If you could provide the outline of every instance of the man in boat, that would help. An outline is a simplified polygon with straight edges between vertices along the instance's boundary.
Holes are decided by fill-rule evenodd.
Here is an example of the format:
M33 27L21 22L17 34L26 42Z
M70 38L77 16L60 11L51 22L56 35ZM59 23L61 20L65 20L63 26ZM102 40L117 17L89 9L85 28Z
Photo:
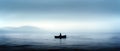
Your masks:
M66 38L66 35L62 35L61 32L59 36L55 36L55 38L60 38L58 39L65 38Z

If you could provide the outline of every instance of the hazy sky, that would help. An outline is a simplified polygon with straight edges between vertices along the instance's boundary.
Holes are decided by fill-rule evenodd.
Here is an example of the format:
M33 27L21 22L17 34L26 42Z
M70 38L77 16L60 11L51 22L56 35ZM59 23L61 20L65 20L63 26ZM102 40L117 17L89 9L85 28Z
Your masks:
M74 30L72 29L85 31L87 30L102 31L113 31L119 30L120 22L120 1L118 0L0 0L0 27L11 27L28 26L33 26L48 30Z

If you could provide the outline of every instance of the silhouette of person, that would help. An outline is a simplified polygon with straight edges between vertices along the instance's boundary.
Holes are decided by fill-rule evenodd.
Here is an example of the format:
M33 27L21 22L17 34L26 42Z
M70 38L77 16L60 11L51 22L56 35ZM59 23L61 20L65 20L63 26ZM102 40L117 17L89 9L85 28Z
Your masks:
M62 36L61 32L59 36Z

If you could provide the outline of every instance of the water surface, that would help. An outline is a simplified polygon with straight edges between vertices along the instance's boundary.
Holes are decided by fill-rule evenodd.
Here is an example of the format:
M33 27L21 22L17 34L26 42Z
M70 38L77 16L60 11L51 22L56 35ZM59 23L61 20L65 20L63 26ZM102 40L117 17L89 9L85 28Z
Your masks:
M65 39L56 39L55 40L54 35L50 34L0 34L0 45L3 46L3 45L6 46L4 45L11 47L15 47L20 46L24 47L25 46L27 48L43 49L96 49L105 48L109 48L120 47L120 43L118 42L120 42L119 38L120 40L120 35L118 34L67 34L67 38Z

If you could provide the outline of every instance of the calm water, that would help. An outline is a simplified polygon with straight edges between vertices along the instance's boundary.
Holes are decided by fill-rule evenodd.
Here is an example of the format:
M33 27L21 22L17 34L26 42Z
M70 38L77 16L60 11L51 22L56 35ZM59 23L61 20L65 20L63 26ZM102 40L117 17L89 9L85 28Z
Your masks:
M120 35L118 34L66 34L68 35L66 39L56 39L55 40L54 35L50 34L0 34L0 45L16 46L25 45L31 45L28 47L32 48L30 47L35 48L42 48L40 49L45 48L53 49L52 48L54 49L57 48L55 49L64 48L79 48L77 49L81 48L86 49L99 48L114 47L120 47L120 42L119 44L120 40Z

